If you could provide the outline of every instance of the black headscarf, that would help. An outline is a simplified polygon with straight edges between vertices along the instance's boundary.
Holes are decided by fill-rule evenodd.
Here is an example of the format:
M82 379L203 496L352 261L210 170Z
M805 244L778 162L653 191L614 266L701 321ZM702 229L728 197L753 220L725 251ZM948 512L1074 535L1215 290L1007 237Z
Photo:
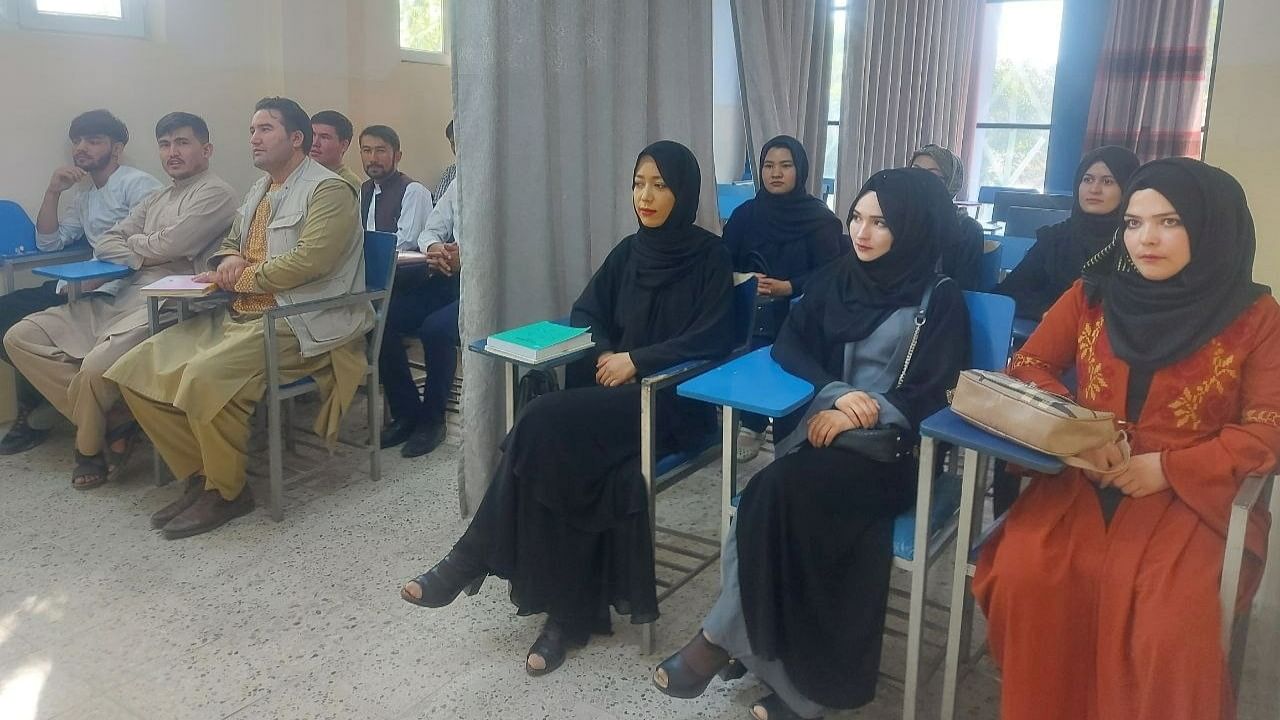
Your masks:
M768 141L761 150L758 172L763 184L756 194L752 208L753 218L747 226L745 243L755 249L770 244L786 245L813 237L823 224L839 228L839 220L823 202L805 189L810 166L807 153L799 141L792 136L780 135ZM795 167L796 183L792 190L784 194L772 194L763 185L764 162L769 150L780 147L790 151Z
M918 156L924 155L931 158L943 174L942 179L950 196L954 198L962 188L965 176L963 163L957 155L947 148L934 144L926 144L915 152L911 159L912 164Z
M1261 296L1270 292L1269 287L1253 282L1252 276L1256 245L1254 225L1243 188L1229 173L1193 159L1180 157L1156 160L1145 165L1134 174L1122 206L1126 208L1133 193L1149 188L1162 194L1178 212L1190 240L1191 262L1174 277L1161 281L1147 280L1138 272L1122 239L1117 239L1108 250L1090 291L1090 299L1102 301L1108 337L1117 356L1138 370L1153 371L1185 359L1221 332Z
M1116 181L1122 192L1128 187L1129 180L1140 164L1138 157L1131 150L1118 146L1102 146L1084 155L1074 176L1074 203L1068 225L1072 242L1081 249L1086 260L1108 246L1121 226L1123 203L1107 214L1090 214L1083 208L1079 188L1084 176L1092 165L1100 161L1104 163ZM1083 263L1075 263L1074 267L1064 268L1072 274L1071 283L1078 277Z
M850 219L858 200L874 191L894 241L889 251L875 260L863 262L851 251L833 262L811 284L811 290L792 311L788 322L794 322L799 335L817 338L807 350L811 357L823 357L826 349L865 338L898 308L919 305L925 290L936 278L935 270L945 236L954 220L953 207L944 187L932 173L923 169L904 168L880 171L868 179L858 193L849 212ZM820 333L808 332L813 328L822 328Z
M701 189L700 169L695 156L687 147L674 141L662 140L647 146L636 159L636 170L645 156L653 159L665 183L675 196L675 203L670 215L661 227L647 228L636 214L639 228L635 236L634 246L636 281L640 287L655 288L669 284L685 274L705 253L709 244L719 240L716 236L694 224L698 208Z

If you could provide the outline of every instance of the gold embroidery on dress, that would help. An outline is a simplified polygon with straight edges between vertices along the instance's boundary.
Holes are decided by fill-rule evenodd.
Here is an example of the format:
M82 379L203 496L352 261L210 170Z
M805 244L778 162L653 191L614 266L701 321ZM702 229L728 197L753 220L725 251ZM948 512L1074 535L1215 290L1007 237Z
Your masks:
M1081 398L1087 400L1095 400L1101 391L1109 386L1102 373L1102 363L1097 359L1095 345L1098 339L1102 326L1102 317L1092 322L1086 322L1081 328L1077 344L1080 363L1083 367L1083 376L1079 392Z
M1016 353L1011 364L1011 369L1023 367L1036 367L1048 371L1052 371L1051 366L1046 362L1038 358L1020 353Z
M1200 409L1204 400L1212 390L1220 395L1227 392L1222 380L1229 378L1236 379L1239 375L1235 367L1235 355L1228 355L1221 343L1216 339L1210 344L1213 350L1211 375L1194 387L1184 387L1181 393L1168 407L1173 410L1179 428L1188 426L1192 429L1198 429L1201 424Z
M1243 415L1243 421L1246 423L1257 423L1269 425L1275 427L1280 427L1280 412L1271 410L1259 410L1249 409Z

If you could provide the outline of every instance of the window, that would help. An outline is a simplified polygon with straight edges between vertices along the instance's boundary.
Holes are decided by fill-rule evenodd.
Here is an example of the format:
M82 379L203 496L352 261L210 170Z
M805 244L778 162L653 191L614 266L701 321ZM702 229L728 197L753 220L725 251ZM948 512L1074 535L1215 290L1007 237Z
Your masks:
M971 168L970 198L979 186L1000 186L1044 189L1061 25L1063 0L987 0L984 17L983 42L977 77L979 82L976 133L968 164Z
M831 55L829 101L824 156L824 180L823 193L829 193L825 199L831 207L836 201L834 178L837 174L840 133L840 122L847 13L847 0L832 0L830 13L831 33Z
M141 37L145 36L145 0L19 0L19 22L23 27L40 30L119 35Z
M399 0L399 31L402 59L406 61L448 64L449 38L447 28L447 0Z

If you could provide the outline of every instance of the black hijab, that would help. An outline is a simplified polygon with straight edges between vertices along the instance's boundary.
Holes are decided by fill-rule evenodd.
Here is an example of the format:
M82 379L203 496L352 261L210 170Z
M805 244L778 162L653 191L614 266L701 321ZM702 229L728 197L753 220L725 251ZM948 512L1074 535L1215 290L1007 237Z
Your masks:
M935 175L923 169L903 168L880 171L868 179L858 193L848 214L851 219L858 200L874 191L893 238L891 250L875 260L863 263L852 251L832 262L820 285L813 288L823 296L813 303L800 302L791 315L800 323L817 322L827 343L844 343L864 339L898 308L918 305L926 288L935 281L935 270L945 236L954 220L953 206L944 186Z
M806 186L809 170L808 156L802 144L795 137L780 135L768 141L761 149L757 175L763 181L750 208L751 221L747 223L743 240L749 251L756 250L772 245L784 246L813 237L824 224L839 228L839 221L823 201L807 192ZM792 190L784 194L772 194L763 185L764 162L769 150L781 147L790 152L796 170L796 183Z
M1097 276L1089 288L1091 301L1102 301L1108 337L1116 355L1140 371L1153 371L1185 359L1218 335L1259 297L1270 292L1269 287L1253 282L1252 275L1256 246L1254 225L1242 186L1227 172L1188 157L1159 159L1142 166L1134 175L1122 206L1126 208L1132 193L1149 188L1162 194L1177 211L1190 238L1191 262L1174 277L1161 281L1146 280L1137 270L1122 239L1117 238L1107 250Z
M1079 188L1084 176L1092 165L1100 161L1104 163L1124 193L1131 178L1141 162L1131 150L1118 146L1102 146L1084 155L1074 176L1074 203L1068 224L1073 241L1085 250L1086 258L1093 256L1108 246L1121 226L1123 203L1107 214L1090 214L1083 209ZM1078 276L1080 269L1078 265L1069 269L1073 274L1072 281Z
M667 285L684 275L719 238L694 224L699 204L701 181L699 165L693 153L681 143L662 139L646 147L637 158L635 170L646 156L653 159L665 183L675 196L675 203L670 215L661 227L647 228L636 214L639 227L633 243L633 254L635 258L635 278L638 285L644 288L655 288Z

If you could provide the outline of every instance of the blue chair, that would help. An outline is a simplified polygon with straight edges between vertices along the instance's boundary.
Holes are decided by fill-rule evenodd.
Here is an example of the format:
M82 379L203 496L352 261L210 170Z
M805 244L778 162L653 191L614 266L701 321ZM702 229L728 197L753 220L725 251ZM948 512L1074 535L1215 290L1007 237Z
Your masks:
M994 247L984 252L980 262L980 273L978 290L984 292L991 292L1001 280L1001 266L1003 255L1003 245L996 241L991 243Z
M1023 188L1008 186L981 186L978 193L977 202L980 204L994 204L997 193L1002 192L1029 193L1033 194L1039 192L1033 188Z
M992 220L997 221L1006 220L1009 209L1016 206L1038 208L1071 210L1074 204L1074 197L1070 195L1046 194L1037 192L1007 191L999 191L995 193L992 208Z
M902 682L904 690L904 718L915 718L925 621L927 571L955 537L960 503L960 480L950 473L934 477L935 443L922 440L916 508L896 519L893 536L894 566L911 574L911 589L907 596L907 668ZM810 383L790 375L772 360L769 346L752 352L679 386L679 395L721 406L723 415L722 494L721 538L727 537L738 496L735 459L738 413L753 412L781 418L805 405L814 394ZM971 345L971 365L983 369L1004 368L1010 347L1014 304L1009 297L966 291L965 298L970 317ZM929 523L916 523L917 517L929 517ZM903 634L888 628L890 634Z
M1022 237L1036 237L1038 229L1061 222L1070 217L1070 210L1016 206L1008 207L1004 230L1006 235Z
M34 274L52 278L66 283L68 301L74 303L80 298L82 282L96 280L110 280L126 277L134 272L129 266L98 260L86 260L76 262L38 267L33 270Z
M15 271L21 267L42 265L91 257L92 252L86 242L66 249L54 252L43 252L38 249L34 224L22 207L15 202L8 200L0 200L0 282L0 293L7 294L16 289Z
M745 183L717 184L717 198L720 218L722 223L727 221L737 207L756 196L756 188L753 182Z
M1001 279L1019 265L1037 241L1035 237L1006 236L988 236L988 239L993 239L1001 243L1001 258L1000 263Z

